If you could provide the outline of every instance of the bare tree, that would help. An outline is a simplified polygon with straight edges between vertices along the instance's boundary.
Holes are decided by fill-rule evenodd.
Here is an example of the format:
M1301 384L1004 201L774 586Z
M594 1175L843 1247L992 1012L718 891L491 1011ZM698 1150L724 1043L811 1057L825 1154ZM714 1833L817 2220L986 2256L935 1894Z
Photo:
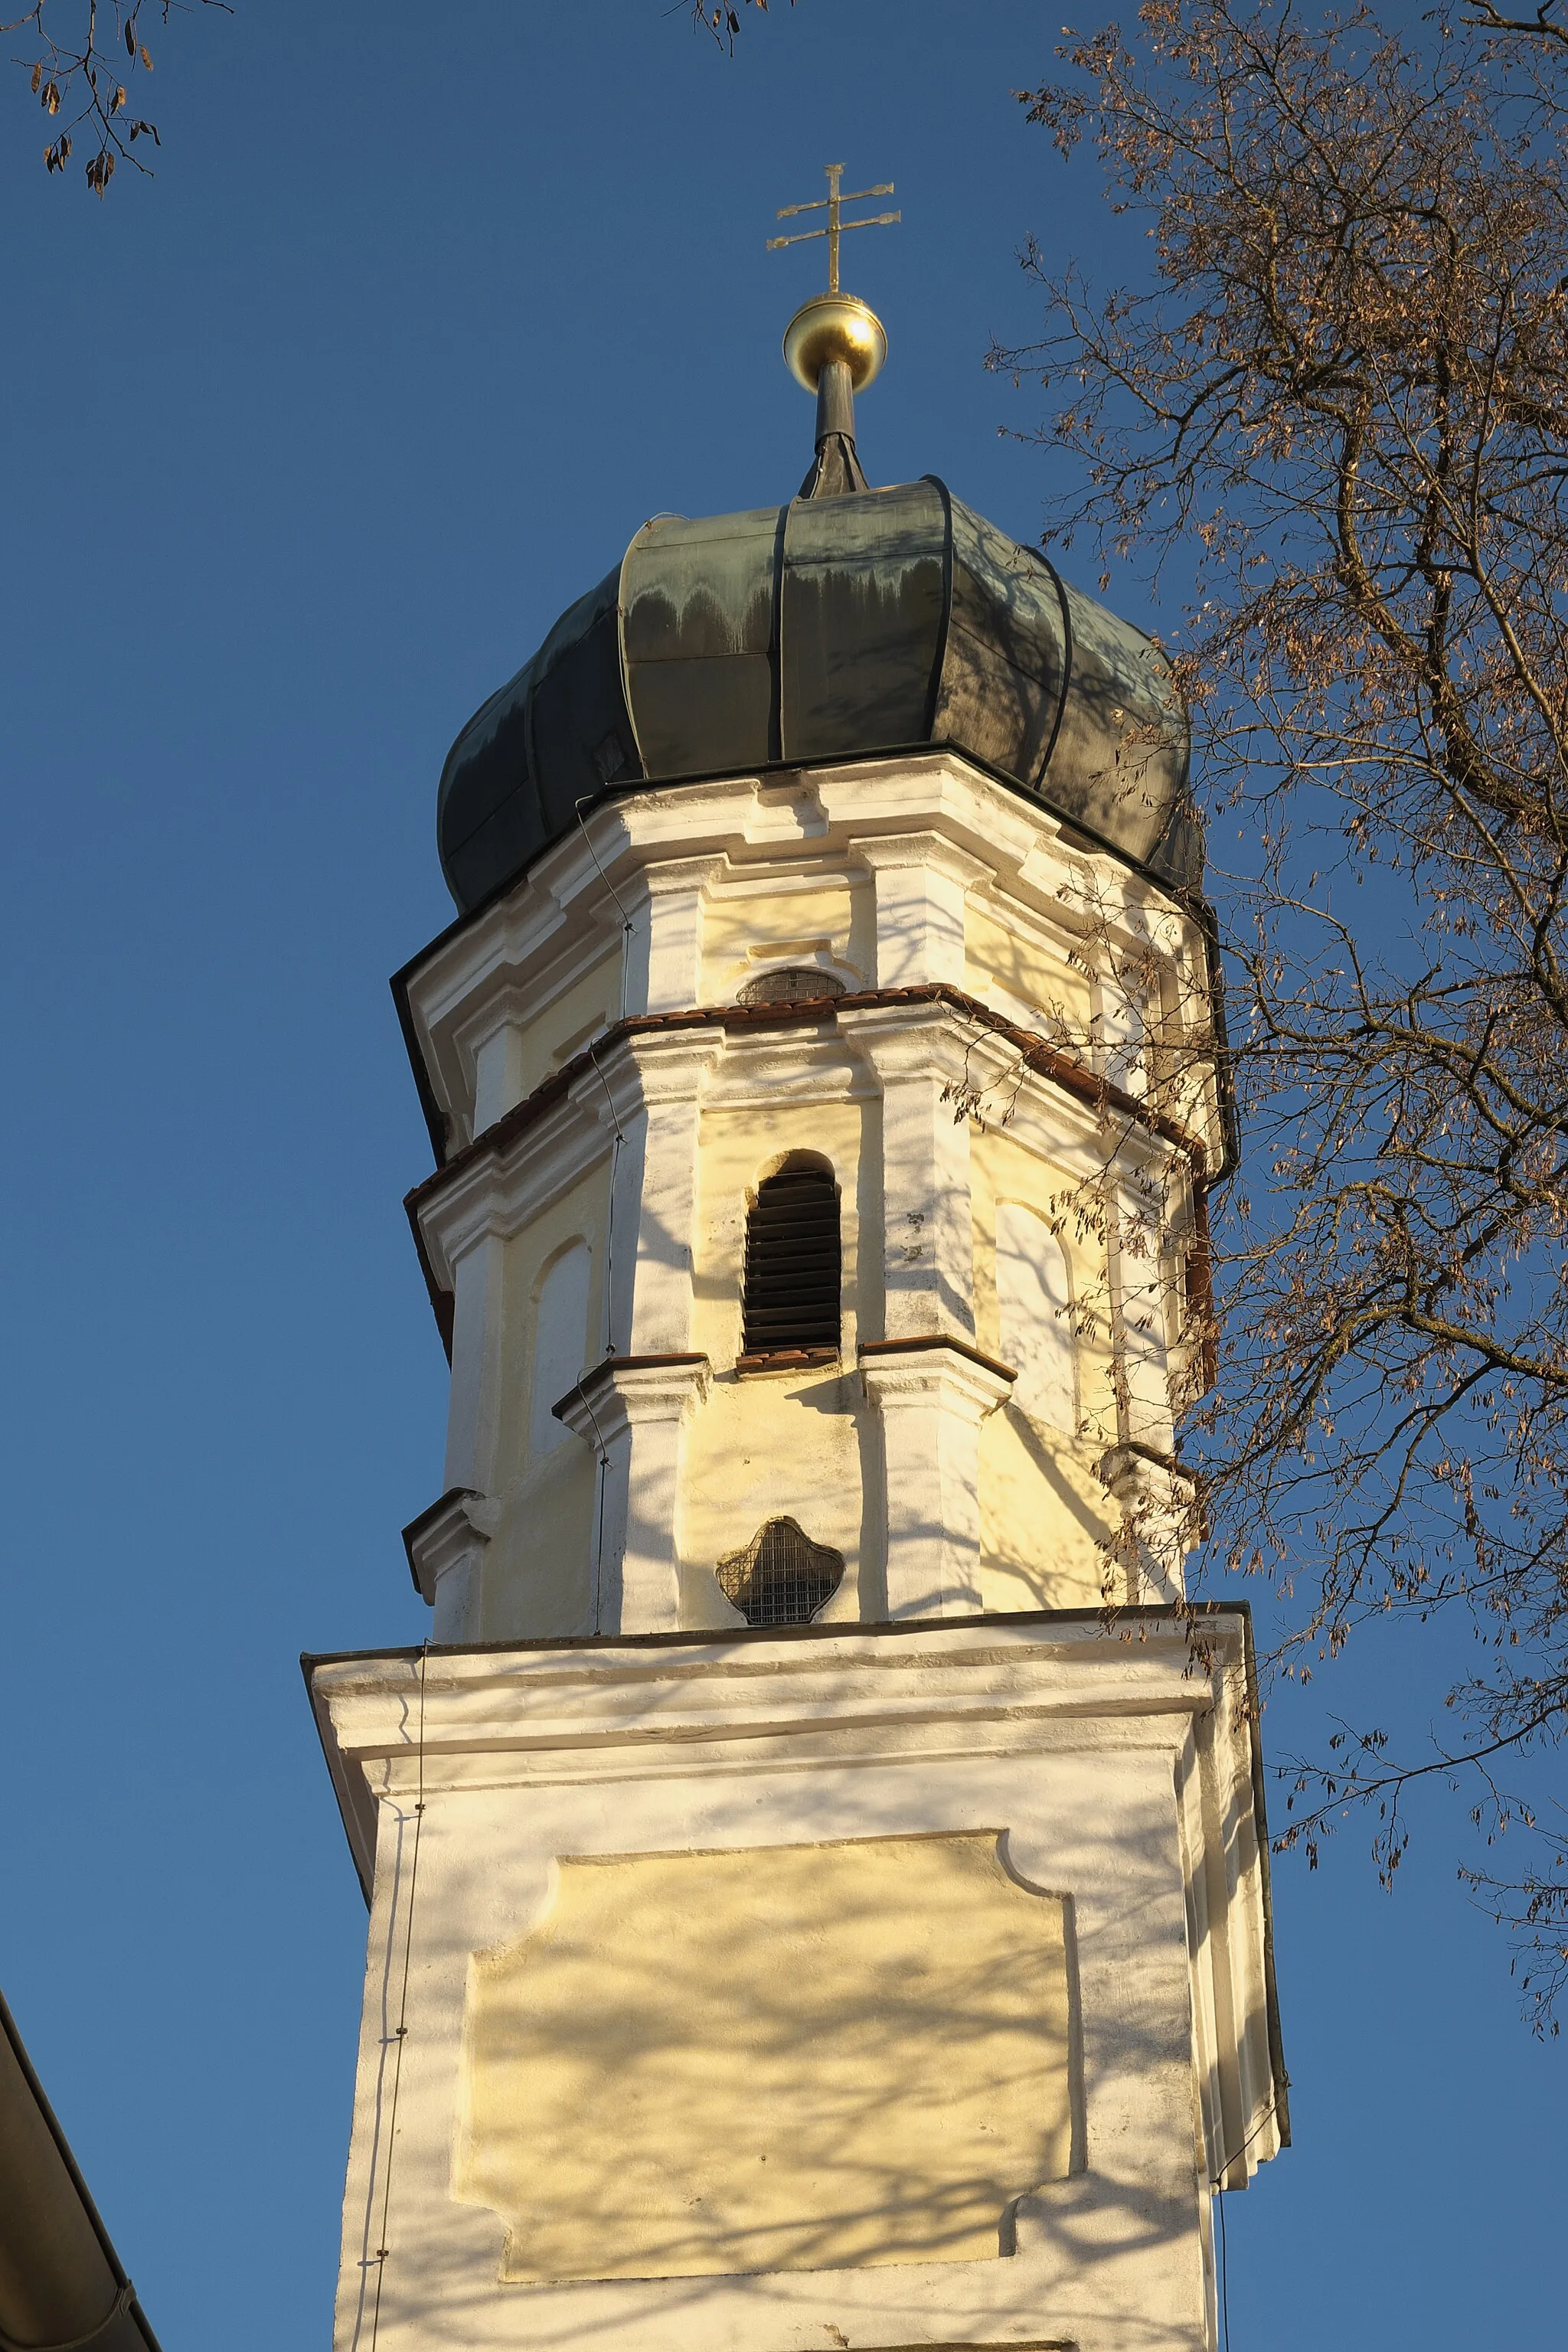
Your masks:
M152 75L154 62L142 36L142 14L154 12L163 25L191 4L230 11L228 0L34 0L34 5L0 26L0 32L26 40L26 53L14 60L28 76L31 91L53 126L42 153L47 173L64 173L83 126L91 149L84 168L87 184L101 200L120 162L127 161L143 172L148 168L134 150L142 139L162 144L155 124L136 110L132 94L140 78Z
M1376 1807L1379 1866L1392 1874L1405 1846L1402 1798L1423 1775L1470 1782L1483 1831L1536 1832L1521 1869L1468 1874L1516 1933L1538 2024L1568 1979L1568 1854L1552 1762L1568 1724L1568 210L1550 2L1534 24L1430 28L1413 47L1363 10L1313 30L1292 10L1235 0L1150 0L1131 40L1114 27L1066 43L1061 78L1022 96L1061 148L1095 144L1118 205L1142 218L1154 264L1142 290L1099 289L1031 248L1026 263L1049 297L1044 341L992 361L1049 386L1055 412L1039 436L1078 461L1053 525L1147 559L1186 607L1175 654L1194 709L1201 780L1216 843L1245 837L1247 870L1219 883L1231 983L1233 1066L1251 1182L1217 1201L1213 1248L1217 1381L1186 1413L1211 1569L1269 1575L1294 1601L1276 1666L1303 1679L1372 1620L1408 1626L1407 1674L1422 1671L1416 1625L1462 1613L1479 1642L1477 1671L1429 1694L1453 1731L1398 1753L1377 1726L1336 1734L1331 1755L1300 1766L1282 1843L1310 1847L1358 1799Z
M742 16L731 0L692 0L691 15L694 26L709 32L721 46L732 53L735 37L742 29ZM767 14L769 0L741 0L741 5L754 7L761 13ZM1555 0L1548 0L1548 5L1555 5Z
M231 0L37 0L12 19L0 20L0 33L24 37L26 52L13 60L27 76L31 90L52 126L42 153L47 173L64 173L84 126L90 149L83 170L88 186L101 199L122 161L145 173L149 168L136 150L139 141L162 144L155 123L136 110L132 94L140 76L152 75L154 62L142 33L143 14L156 15L162 25L198 5L232 13ZM731 1L692 0L691 20L731 51L743 19ZM740 5L766 14L769 0L740 0Z
M1489 35L1500 36L1514 43L1536 44L1544 47L1568 47L1568 28L1558 16L1559 0L1545 0L1529 16L1514 18L1494 5L1494 0L1472 0L1461 21Z

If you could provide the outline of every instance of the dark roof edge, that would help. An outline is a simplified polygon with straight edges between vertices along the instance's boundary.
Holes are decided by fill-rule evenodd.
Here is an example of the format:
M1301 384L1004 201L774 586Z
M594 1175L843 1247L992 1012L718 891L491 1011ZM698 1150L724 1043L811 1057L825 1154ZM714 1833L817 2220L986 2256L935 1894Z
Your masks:
M447 1118L438 1104L425 1063L415 1026L407 983L413 966L405 966L389 982L416 1087L437 1168L445 1164L449 1153L449 1133Z
M0 2030L10 2047L25 2085L56 2148L68 2190L97 2242L118 2289L117 2301L93 2332L80 2341L89 2347L100 2335L107 2338L111 2325L122 2312L136 2328L147 2352L161 2352L161 2348L79 2169L68 2142L35 2070L8 2003L0 1993Z
M942 564L942 590L941 621L933 660L928 684L926 704L926 724L929 740L940 709L952 630L954 551L953 541L952 495L947 484L933 473L921 478L936 489L941 502L943 520Z
M374 1887L362 1864L350 1824L350 1792L341 1769L341 1759L335 1761L321 1708L317 1705L312 1680L313 1666L330 1661L301 1653L300 1662L310 1712L329 1776L331 1782L351 1859L368 1912L373 1903ZM405 1653L410 1658L421 1655L420 1648Z
M406 1196L404 1203L429 1301L448 1366L452 1363L455 1320L455 1294L441 1287L437 1282L416 1212L410 1205L411 1196ZM445 1171L439 1168L434 1172L437 1175Z

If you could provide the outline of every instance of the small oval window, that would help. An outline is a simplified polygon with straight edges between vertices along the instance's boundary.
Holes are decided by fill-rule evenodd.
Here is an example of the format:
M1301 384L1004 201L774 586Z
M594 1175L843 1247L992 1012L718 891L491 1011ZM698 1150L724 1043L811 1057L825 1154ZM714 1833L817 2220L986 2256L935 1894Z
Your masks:
M844 982L833 975L814 968L782 968L757 975L741 987L738 1002L746 1006L788 1004L836 1000L847 993Z

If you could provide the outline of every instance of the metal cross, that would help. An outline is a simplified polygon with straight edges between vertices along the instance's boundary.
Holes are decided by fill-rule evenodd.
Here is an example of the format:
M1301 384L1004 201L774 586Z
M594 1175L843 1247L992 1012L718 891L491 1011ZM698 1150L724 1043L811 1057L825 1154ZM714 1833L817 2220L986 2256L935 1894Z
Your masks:
M839 183L845 166L840 163L825 167L830 192L826 199L779 208L776 218L794 217L811 210L826 208L827 226L767 239L768 251L825 236L828 241L829 292L839 292L839 237L842 231L865 226L897 224L902 217L899 210L847 223L840 221L840 203L852 203L894 193L893 183L884 184L842 196Z

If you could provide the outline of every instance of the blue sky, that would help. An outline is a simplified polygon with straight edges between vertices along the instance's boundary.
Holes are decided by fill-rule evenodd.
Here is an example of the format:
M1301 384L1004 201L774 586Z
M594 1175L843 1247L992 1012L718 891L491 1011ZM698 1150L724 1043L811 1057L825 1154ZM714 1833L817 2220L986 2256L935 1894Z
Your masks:
M904 225L847 243L845 276L887 319L893 356L861 408L861 451L874 481L935 472L1010 531L1036 535L1048 461L1000 432L1031 421L1030 397L983 371L987 339L1025 340L1035 323L1018 243L1136 268L1140 243L1009 97L1046 72L1059 16L1014 1L805 0L748 24L731 61L658 0L578 6L237 0L237 15L179 17L155 45L156 180L118 179L106 205L41 170L43 126L20 78L0 87L0 177L6 205L4 698L7 1307L1 1368L9 1524L0 1977L167 2352L260 2352L328 2340L364 1918L300 1683L297 1653L421 1639L397 1530L438 1491L446 1378L399 1202L429 1158L385 978L450 917L432 842L436 778L457 728L656 510L717 511L787 496L810 459L811 408L777 358L783 322L818 279L815 248L765 255L774 206L816 194L824 162L896 184ZM1314 1877L1289 1859L1277 1872L1279 1971L1298 2146L1228 2206L1232 2343L1294 2352L1333 2339L1434 2351L1559 2334L1563 2060L1521 2028L1503 1948L1453 1883L1453 1820L1436 1805L1393 1899L1378 1894L1354 1826ZM1298 1735L1281 1700L1267 1728L1280 1748Z

